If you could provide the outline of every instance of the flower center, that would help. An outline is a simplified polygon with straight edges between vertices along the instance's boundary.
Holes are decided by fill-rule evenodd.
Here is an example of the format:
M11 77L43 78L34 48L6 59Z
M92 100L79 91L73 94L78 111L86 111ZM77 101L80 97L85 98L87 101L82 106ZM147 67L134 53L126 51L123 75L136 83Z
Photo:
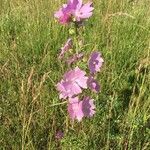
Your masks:
M96 61L94 61L93 63L95 66L96 62Z

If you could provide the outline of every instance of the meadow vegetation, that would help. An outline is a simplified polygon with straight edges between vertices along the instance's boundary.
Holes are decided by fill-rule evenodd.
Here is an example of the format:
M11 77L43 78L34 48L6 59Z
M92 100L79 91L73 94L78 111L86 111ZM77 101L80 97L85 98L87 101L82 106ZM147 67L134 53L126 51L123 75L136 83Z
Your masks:
M78 122L72 123L67 114L66 106L65 102L60 101L56 89L56 84L60 79L66 68L63 66L61 61L57 59L59 49L69 36L68 30L69 26L60 25L54 18L54 12L66 1L58 0L1 0L0 3L0 149L13 150L47 150L45 149L53 150L58 149L69 150L102 150L106 149L119 150L150 150L150 53L150 0L94 0L94 12L92 17L85 23L86 27L83 36L86 43L83 51L87 54L95 49L101 51L104 59L104 64L98 78L101 84L101 93L93 95L96 106L96 112L94 117ZM55 140L55 135L58 130L64 131L64 137L60 140Z

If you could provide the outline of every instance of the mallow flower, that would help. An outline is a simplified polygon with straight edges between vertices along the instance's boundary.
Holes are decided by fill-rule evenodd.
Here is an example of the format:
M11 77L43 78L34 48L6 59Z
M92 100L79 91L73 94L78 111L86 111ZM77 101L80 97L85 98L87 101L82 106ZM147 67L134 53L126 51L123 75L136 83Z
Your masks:
M84 116L82 109L82 104L79 100L78 97L74 97L76 98L70 98L69 100L68 107L68 111L69 115L72 120L77 119L79 121L81 121Z
M70 98L69 100L68 107L68 111L69 115L72 120L77 119L79 121L81 121L83 117L92 117L95 113L95 106L93 102L93 99L88 98L90 97L86 97L81 101L79 101L78 97L73 97L75 98Z
M79 22L92 16L92 12L94 8L92 6L92 2L89 2L85 4L84 5L82 0L68 0L68 3L67 4L63 4L63 5L56 13L55 11L54 17L58 19L61 24L67 24L72 21L75 20L73 21Z
M95 80L93 76L90 76L88 79L87 84L90 89L94 92L98 93L100 91L100 87L99 83Z
M65 52L66 52L70 49L72 48L73 43L71 38L70 37L61 49L61 51L58 58L60 59L64 56Z
M60 130L58 130L55 135L55 137L57 140L61 140L64 136L64 133Z
M89 2L85 4L82 3L82 0L79 0L79 2L77 6L76 7L75 11L73 12L74 14L75 19L78 23L79 22L92 16L92 12L94 9L92 6L92 2Z
M75 83L80 87L86 89L87 87L87 81L88 77L84 76L86 75L86 72L82 70L78 67L74 68L76 69L71 70L68 72L64 74L64 80L69 81L73 82L71 83Z
M99 52L93 52L90 57L89 62L89 68L91 73L93 74L100 71L100 67L101 68L104 61L102 57L101 58L101 53Z
M87 83L88 77L84 76L86 75L86 72L77 67L75 69L71 70L64 74L63 79L56 85L57 87L57 89L60 93L59 98L62 99L62 98L65 99L69 97L73 97L75 95L82 93L82 89L86 89L87 87Z
M80 87L74 82L67 80L62 79L57 85L57 89L59 92L59 98L61 99L65 99L69 97L74 97L72 96L77 95L81 93L82 93L82 91Z
M92 99L89 98L91 97L83 97L85 98L81 101L82 105L82 110L85 117L92 117L95 113L95 109L94 100Z
M58 19L61 24L68 24L71 20L71 16L72 14L71 13L72 9L70 8L68 4L63 4L63 5L59 10L55 12L54 17Z

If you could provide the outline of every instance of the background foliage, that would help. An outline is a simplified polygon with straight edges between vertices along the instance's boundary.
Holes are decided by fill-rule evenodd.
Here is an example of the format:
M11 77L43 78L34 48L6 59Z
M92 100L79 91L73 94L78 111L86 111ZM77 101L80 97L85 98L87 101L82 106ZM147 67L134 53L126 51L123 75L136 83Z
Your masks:
M60 101L55 86L64 72L61 62L57 59L58 50L66 40L68 36L68 27L65 27L56 22L53 16L54 11L61 7L62 1L56 0L1 0L0 3L0 97L0 149L23 149L34 149L38 150L53 149L75 150L122 149L138 149L146 150L150 148L150 114L150 77L149 75L150 65L150 5L149 0L94 0L94 6L95 8L93 17L86 23L86 30L83 36L87 44L84 50L87 53L94 49L98 49L102 52L105 62L99 78L101 85L101 94L94 95L97 109L96 115L90 119L86 119L79 123L72 124L68 118L65 105L59 105ZM64 138L60 141L55 140L55 134L57 130L63 130L65 134Z

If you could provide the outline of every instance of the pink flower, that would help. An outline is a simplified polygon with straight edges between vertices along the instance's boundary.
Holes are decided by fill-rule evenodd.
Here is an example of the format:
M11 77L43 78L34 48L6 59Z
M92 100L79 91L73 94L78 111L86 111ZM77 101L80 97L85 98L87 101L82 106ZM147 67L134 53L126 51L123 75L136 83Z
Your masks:
M101 68L104 61L102 57L101 58L101 53L97 52L93 52L90 57L89 62L89 67L90 71L92 74L100 71L100 67Z
M79 2L74 12L74 16L76 21L78 22L79 21L83 21L81 20L86 19L92 16L92 12L94 9L92 6L92 2L91 2L84 4L83 5L82 0L79 0Z
M67 24L72 21L72 18L74 18L76 22L79 22L92 16L92 12L94 8L92 6L92 2L91 2L84 4L83 4L82 0L68 0L68 3L63 5L62 8L61 8L56 12L55 12L54 16L58 19L60 23L65 24Z
M70 116L70 117L72 120L77 119L79 121L81 121L84 116L82 109L82 103L80 102L79 101L78 97L74 97L76 98L70 98L69 101L68 108L68 112Z
M95 113L95 106L93 102L93 100L88 97L86 97L81 101L79 101L78 97L74 97L76 98L71 98L69 99L68 110L69 115L72 120L77 119L79 121L81 121L83 117L92 117Z
M68 71L70 72L65 73L64 77L63 78L57 85L57 89L60 93L59 98L62 99L62 98L65 99L68 97L73 97L75 95L82 93L82 89L80 88L86 89L87 87L87 81L88 77L84 76L87 74L85 73L87 72L83 71L77 67L75 69Z
M58 140L62 139L64 135L64 133L60 130L59 129L56 133L55 138Z
M82 103L82 109L84 116L88 117L92 117L95 113L95 107L93 99L91 99L88 97L84 97L83 101L81 101Z
M61 51L59 55L59 59L61 59L64 55L65 52L72 48L72 39L70 37L65 44L61 49Z
M64 75L64 79L67 81L71 81L73 83L74 82L75 83L80 87L86 89L87 87L87 81L88 77L84 76L86 75L86 72L77 67L73 70L71 70Z
M83 58L83 53L78 53L80 54L76 54L71 57L67 60L68 65L70 65L78 61Z
M56 13L55 11L54 17L58 19L61 24L68 24L71 20L71 10L68 4L63 4L62 8L60 8Z
M77 5L82 1L80 0L68 0L68 5L69 7L72 11L76 9Z
M100 86L96 80L91 76L88 78L87 84L89 88L93 91L97 93L98 92L100 91Z
M74 82L70 81L62 80L57 84L57 90L60 92L59 97L61 100L62 98L65 99L68 97L74 97L72 96L77 95L81 93L82 93L82 91L80 87Z

